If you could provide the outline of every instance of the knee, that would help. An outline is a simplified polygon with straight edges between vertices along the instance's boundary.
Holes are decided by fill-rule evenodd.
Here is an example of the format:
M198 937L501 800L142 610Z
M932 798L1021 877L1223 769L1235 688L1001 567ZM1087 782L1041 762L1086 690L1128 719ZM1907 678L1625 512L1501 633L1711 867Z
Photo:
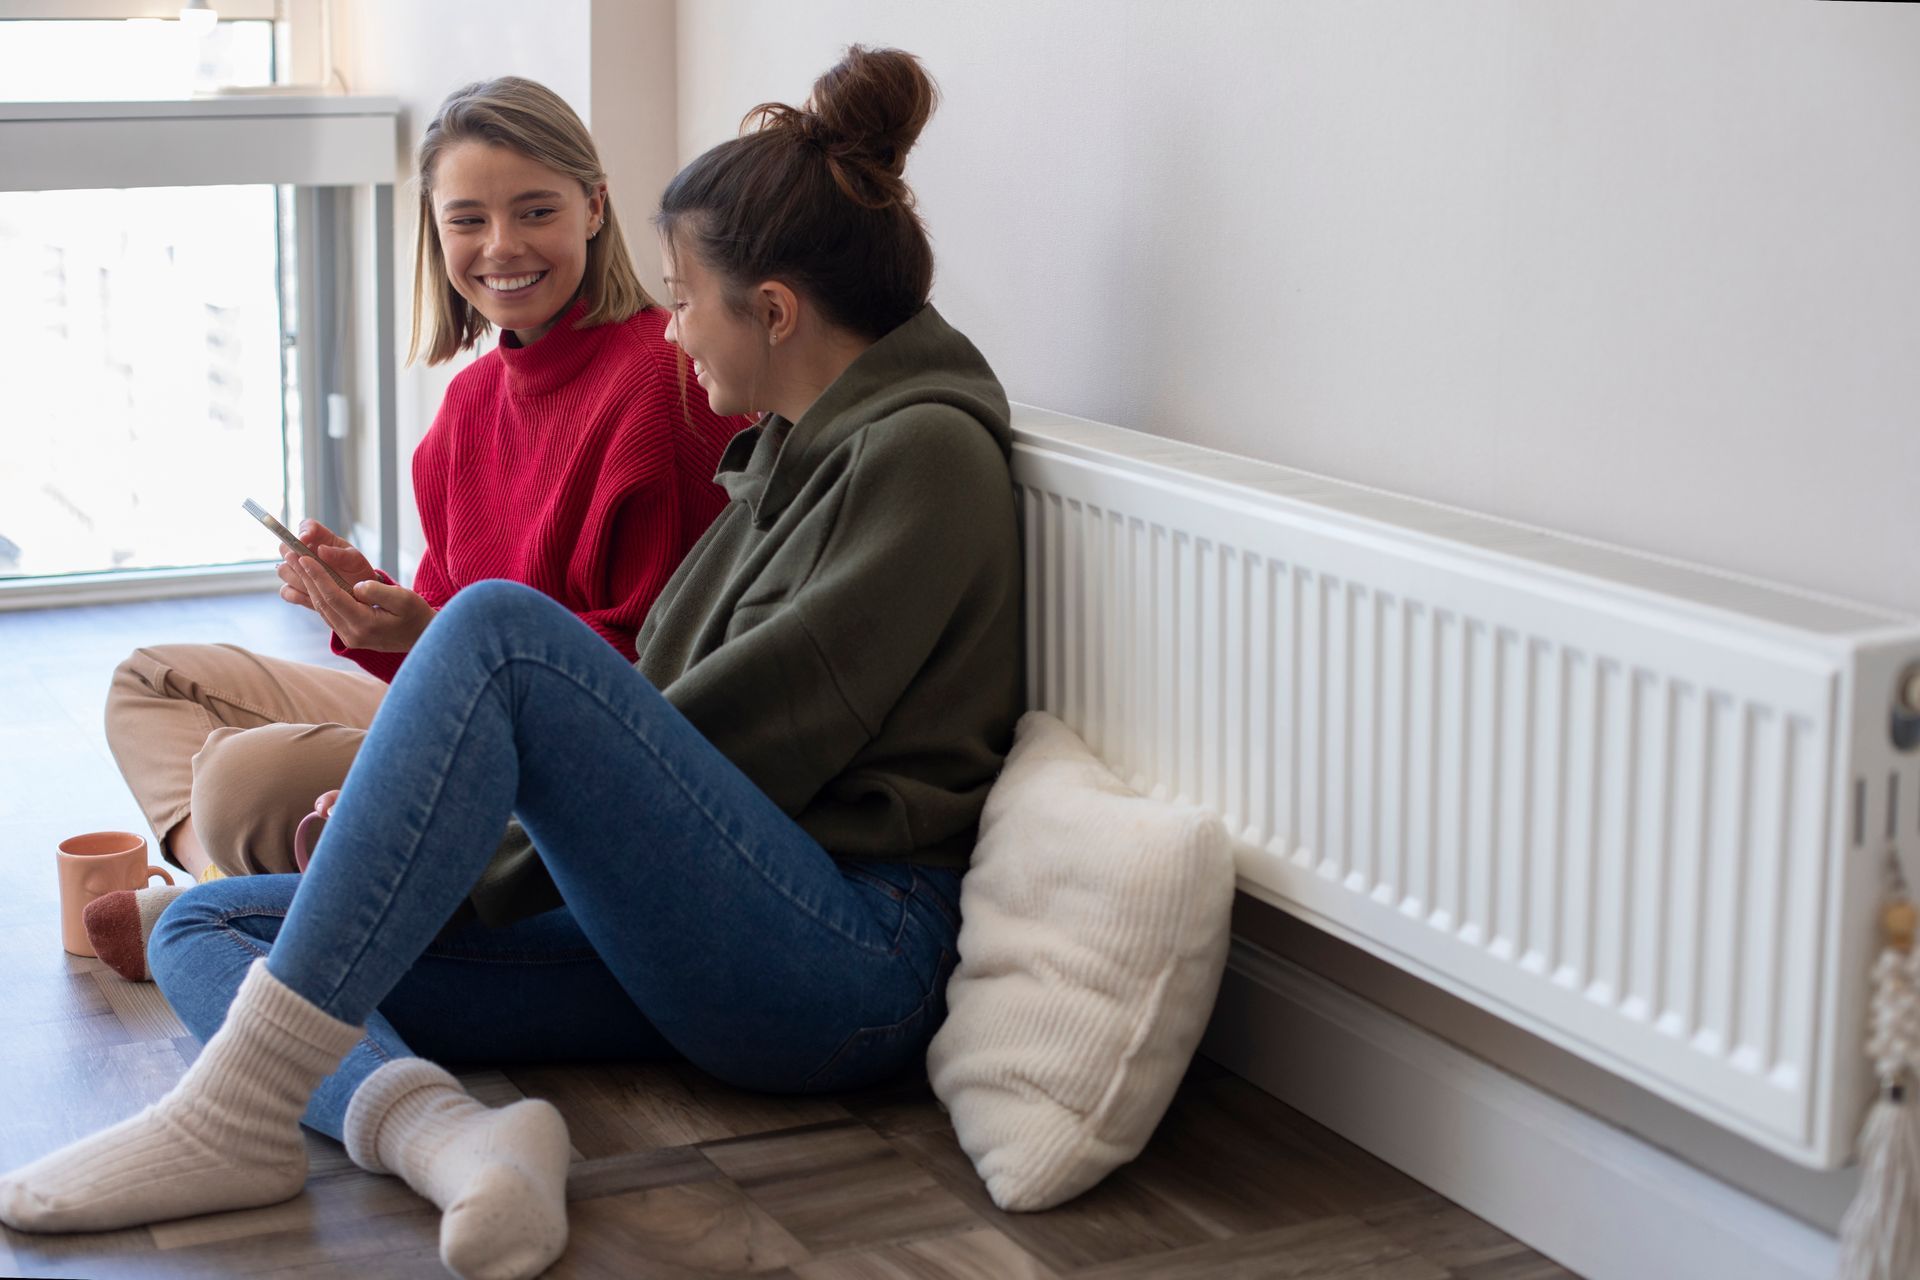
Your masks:
M195 1033L203 1038L219 1025L217 1012L209 1026L198 1025L198 1017L208 1013L205 996L214 976L238 960L243 966L256 957L266 955L291 895L291 889L260 897L269 882L236 878L194 886L170 903L154 925L148 944L148 968L157 987Z
M230 645L170 644L137 647L114 668L103 712L109 743L132 740L152 725L152 712L166 710L171 706L189 706L199 699L203 680L220 671L231 654L243 652Z
M172 1003L195 966L193 955L211 940L217 940L220 945L233 945L227 937L229 913L221 906L217 890L224 881L192 887L169 904L155 923L148 942L147 958L149 971L160 990Z
M106 729L111 742L125 725L130 713L141 704L169 697L164 684L169 665L160 647L142 647L136 649L116 666L111 679L104 712Z
M193 759L190 809L197 833L214 864L231 876L295 871L292 849L294 829L320 793L339 785L339 775L307 740L311 726L270 725L249 729L217 729Z
M134 650L116 666L112 678L109 697L139 696L153 692L155 687L153 673L163 665L154 650L149 647L139 647Z
M241 652L233 646L191 643L138 646L116 666L110 686L109 701L181 697L210 673L218 670L221 660L230 652Z
M492 579L478 582L461 589L435 618L430 630L442 644L453 643L463 649L482 650L491 641L525 638L558 619L573 617L566 608L534 588L510 580Z
M183 944L205 935L210 928L217 927L219 912L212 906L210 890L213 885L194 885L177 897L164 910L154 924L149 940L149 965L159 982L162 953L172 956L165 962L168 968L178 968L177 955Z
M472 584L458 591L435 619L435 626L496 628L511 624L506 621L561 607L539 591L520 583L502 579L487 579Z

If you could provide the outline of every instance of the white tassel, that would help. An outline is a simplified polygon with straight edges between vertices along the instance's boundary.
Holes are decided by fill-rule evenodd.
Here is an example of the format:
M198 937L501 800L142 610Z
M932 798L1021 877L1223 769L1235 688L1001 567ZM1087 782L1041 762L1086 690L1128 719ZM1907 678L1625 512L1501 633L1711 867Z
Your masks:
M1862 1155L1862 1184L1842 1223L1839 1280L1911 1280L1920 1273L1920 1219L1915 1212L1920 1203L1920 1108L1908 1100L1896 1100L1885 1090L1871 1111L1860 1140Z
M1875 964L1871 1032L1867 1048L1882 1086L1859 1139L1862 1170L1861 1185L1840 1226L1841 1255L1837 1280L1916 1280L1920 1275L1920 1100L1913 1092L1920 1075L1920 958L1912 950L1916 913L1910 904L1901 902L1889 907L1882 922L1889 942Z

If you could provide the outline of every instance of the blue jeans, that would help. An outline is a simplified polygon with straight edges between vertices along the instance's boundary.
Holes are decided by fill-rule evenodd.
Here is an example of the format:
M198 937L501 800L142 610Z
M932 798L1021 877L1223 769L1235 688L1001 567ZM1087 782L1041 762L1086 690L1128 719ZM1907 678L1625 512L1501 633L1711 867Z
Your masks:
M547 596L516 584L486 581L463 590L432 623L399 672L354 763L306 875L230 878L191 888L161 916L148 951L154 977L187 1026L204 1041L218 1028L249 964L263 954L277 979L334 1017L367 1027L367 1036L314 1094L305 1123L337 1138L353 1090L383 1062L417 1053L447 1061L551 1061L678 1056L737 1086L783 1092L847 1089L880 1080L918 1061L945 1013L944 988L955 958L959 873L898 862L839 862L829 856L596 634ZM567 906L495 930L475 923L442 932L489 861L510 813L525 825Z

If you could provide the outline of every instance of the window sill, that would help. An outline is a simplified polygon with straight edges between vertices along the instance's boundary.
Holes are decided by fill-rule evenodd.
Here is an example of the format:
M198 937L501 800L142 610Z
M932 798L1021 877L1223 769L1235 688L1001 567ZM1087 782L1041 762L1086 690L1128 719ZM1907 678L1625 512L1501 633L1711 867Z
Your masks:
M275 91L161 101L0 102L0 190L82 189L262 183L331 186L394 183L398 166L398 101L391 97L282 93Z
M279 579L271 561L245 564L178 569L129 570L36 577L0 579L0 612L36 608L113 603L173 597L263 591L279 588Z

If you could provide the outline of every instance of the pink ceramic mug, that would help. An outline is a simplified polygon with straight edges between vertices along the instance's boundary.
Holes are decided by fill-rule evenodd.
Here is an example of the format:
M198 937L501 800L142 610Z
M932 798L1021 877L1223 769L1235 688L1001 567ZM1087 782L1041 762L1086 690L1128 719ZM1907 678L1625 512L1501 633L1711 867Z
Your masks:
M63 948L69 953L90 957L96 955L83 928L82 911L96 898L116 890L144 888L156 875L173 884L173 876L166 868L147 863L147 843L143 837L130 832L108 831L78 835L61 842L57 851Z

